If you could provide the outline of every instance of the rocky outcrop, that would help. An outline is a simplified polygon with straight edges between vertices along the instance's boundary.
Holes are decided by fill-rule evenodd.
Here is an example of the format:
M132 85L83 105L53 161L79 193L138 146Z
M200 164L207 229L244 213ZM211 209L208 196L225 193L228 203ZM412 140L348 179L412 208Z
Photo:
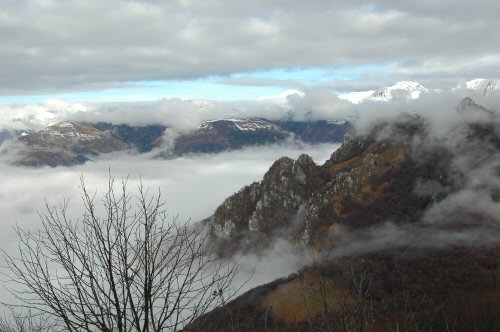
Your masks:
M330 247L340 235L387 222L404 225L420 222L429 207L467 186L468 170L462 169L465 159L468 166L481 167L482 162L500 151L500 137L493 123L465 122L450 130L453 141L429 136L426 122L415 116L404 116L394 123L376 125L369 134L364 136L347 135L343 144L323 165L316 165L309 156L303 155L296 161L284 157L275 162L260 182L244 188L224 202L208 220L215 234L223 239L221 248L242 248L246 250L265 247L276 236L315 247ZM460 135L468 135L462 140L455 140ZM478 147L488 152L479 153ZM497 197L494 189L491 197ZM465 219L462 224L470 222Z
M332 154L331 158L322 165L316 165L308 155L302 155L295 161L285 157L279 159L273 164L260 183L254 183L225 200L209 220L216 235L230 241L232 245L239 242L253 246L257 245L247 240L258 238L257 243L261 244L263 238L276 235L311 245L329 241L329 233L340 224L352 227L362 224L366 226L390 215L386 212L383 217L374 210L369 219L362 217L373 210L372 205L388 200L390 196L404 197L405 204L421 204L422 198L410 195L415 178L395 184L394 179L407 177L404 173L412 169L404 139L400 143L392 144L377 140L376 135L354 138L348 135L342 147Z
M307 190L307 176L316 166L310 157L303 154L297 161L284 157L279 159L273 164L261 183L255 183L246 187L226 200L217 210L211 221L216 234L227 239L247 233L261 233L272 232L277 229L283 229L291 227L289 220L294 220L293 223L301 224L299 211L310 195Z
M495 114L484 107L476 103L473 99L469 97L465 97L465 98L461 100L456 109L458 113L463 114L473 112L479 112L487 114L491 116Z

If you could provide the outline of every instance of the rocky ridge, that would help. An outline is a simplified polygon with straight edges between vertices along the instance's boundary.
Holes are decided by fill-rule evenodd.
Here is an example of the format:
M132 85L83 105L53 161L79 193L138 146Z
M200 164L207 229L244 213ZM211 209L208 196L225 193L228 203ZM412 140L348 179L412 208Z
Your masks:
M247 238L274 236L278 233L288 239L298 240L307 245L328 241L327 235L339 225L345 224L351 227L372 224L383 218L374 214L368 219L360 218L361 211L370 211L369 206L388 199L392 196L406 197L406 204L427 204L426 199L410 195L413 182L393 188L393 179L407 171L418 172L417 167L411 164L407 145L410 139L405 131L419 130L418 126L410 121L393 129L402 134L397 143L391 144L383 140L378 140L376 131L367 137L353 137L347 134L341 148L332 154L331 158L322 165L316 165L308 155L302 155L295 161L284 156L273 164L260 183L255 183L244 188L224 201L209 220L217 237L229 239L232 244ZM394 217L401 213L396 211Z

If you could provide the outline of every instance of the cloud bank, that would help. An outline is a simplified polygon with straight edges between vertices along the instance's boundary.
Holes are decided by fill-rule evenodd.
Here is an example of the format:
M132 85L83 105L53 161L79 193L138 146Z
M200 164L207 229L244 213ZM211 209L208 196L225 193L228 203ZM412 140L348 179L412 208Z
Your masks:
M389 71L397 75L442 78L481 76L495 72L500 63L497 44L492 42L500 37L499 3L495 1L470 2L466 0L412 3L397 1L315 1L309 4L299 0L285 1L190 1L84 0L65 1L49 0L4 1L0 13L0 26L2 45L0 60L5 66L0 67L0 94L19 94L79 90L91 90L120 86L139 81L190 79L282 68L338 67L362 64L375 64L387 66Z
M302 153L310 153L318 163L324 162L338 145L325 144L315 145L300 144L286 146L278 145L246 149L210 155L190 155L170 160L152 160L148 155L136 156L117 154L103 156L98 160L70 168L63 167L51 168L21 168L0 163L0 208L2 215L0 226L0 237L1 249L14 254L17 246L17 239L13 227L16 223L26 231L35 231L41 226L37 210L43 210L45 200L50 206L55 205L65 199L69 200L68 213L76 221L83 210L80 195L80 176L84 177L87 188L91 192L96 191L98 200L104 194L110 170L115 179L128 178L128 187L131 193L135 193L140 181L152 190L160 188L170 217L179 216L180 221L197 222L211 215L219 204L227 197L246 184L259 180L275 160L284 155L296 158ZM267 282L277 277L284 271L293 272L297 266L297 258L290 256L288 260L282 261L279 269L260 273L256 280ZM253 268L252 264L266 264L257 257L250 257L245 266L247 272ZM7 296L2 289L0 295L5 301Z

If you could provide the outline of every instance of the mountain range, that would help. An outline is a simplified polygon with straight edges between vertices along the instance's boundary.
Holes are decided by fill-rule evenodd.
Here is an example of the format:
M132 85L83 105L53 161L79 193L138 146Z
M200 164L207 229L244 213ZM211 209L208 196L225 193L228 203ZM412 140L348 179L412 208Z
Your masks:
M188 153L214 153L242 148L246 146L269 144L282 142L290 138L295 138L308 143L338 142L342 140L345 133L352 129L351 123L344 121L306 121L302 122L289 120L277 121L251 118L241 119L222 119L205 122L195 131L174 137L173 147L161 148L167 145L164 141L165 133L169 133L170 128L160 125L139 126L119 125L104 122L94 123L67 121L55 124L33 133L20 135L15 142L3 151L7 154L13 154L13 164L36 167L48 165L52 167L59 166L71 166L83 163L101 154L128 151L139 153L149 152L156 148L156 157L169 158L178 156Z
M432 93L441 93L446 90L440 89L433 89L424 87L422 84L412 81L399 81L392 85L374 90L358 91L341 94L339 96L340 99L348 101L354 104L357 104L370 101L388 102L398 100L408 100L420 98L423 94ZM477 91L484 95L496 91L496 92L500 91L500 79L483 79L479 78L465 82L464 84L460 84L450 89L452 91L462 90Z
M210 226L220 255L225 256L238 251L263 255L279 238L294 245L298 254L308 253L313 262L295 273L251 290L195 322L190 330L242 331L494 331L500 327L500 221L497 213L500 202L500 135L497 129L500 121L496 115L466 99L466 108L457 108L457 122L439 134L432 132L429 121L417 115L404 115L393 121L374 124L367 134L347 134L342 146L323 165L317 165L305 154L294 160L284 157L276 161L260 181L247 186L225 200L205 222Z

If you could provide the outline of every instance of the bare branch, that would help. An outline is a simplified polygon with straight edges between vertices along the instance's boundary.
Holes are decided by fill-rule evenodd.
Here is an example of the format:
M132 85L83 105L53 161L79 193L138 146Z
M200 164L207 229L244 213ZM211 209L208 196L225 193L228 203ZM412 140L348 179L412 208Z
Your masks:
M187 325L197 317L218 306L232 297L236 291L232 286L232 281L239 268L237 262L229 260L223 261L214 255L209 245L207 229L202 225L181 224L177 217L168 219L160 191L152 193L140 184L136 198L127 191L127 181L123 180L118 191L114 179L110 176L107 189L101 202L105 213L101 216L98 212L96 193L90 193L81 177L81 193L84 209L80 219L75 222L68 218L68 202L64 201L54 208L46 203L44 212L40 214L42 229L36 233L26 232L18 227L16 231L19 237L19 257L3 254L10 269L11 292L21 303L18 307L27 309L38 315L42 314L50 316L55 328L70 331L154 331L177 330ZM213 297L213 291L220 295Z

